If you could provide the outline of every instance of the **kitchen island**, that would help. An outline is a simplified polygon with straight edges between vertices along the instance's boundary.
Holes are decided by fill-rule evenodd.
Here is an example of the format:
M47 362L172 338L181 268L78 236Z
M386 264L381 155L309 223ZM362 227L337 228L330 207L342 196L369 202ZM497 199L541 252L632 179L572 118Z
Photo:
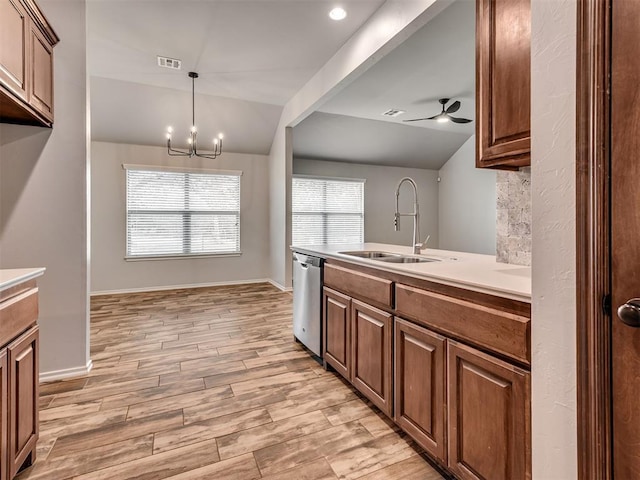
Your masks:
M294 251L325 258L322 295L323 357L326 368L334 369L415 440L441 468L461 479L529 479L531 474L530 377L531 346L530 313L531 284L530 268L496 263L493 256L428 249L415 256L410 247L371 243L351 245L294 247Z

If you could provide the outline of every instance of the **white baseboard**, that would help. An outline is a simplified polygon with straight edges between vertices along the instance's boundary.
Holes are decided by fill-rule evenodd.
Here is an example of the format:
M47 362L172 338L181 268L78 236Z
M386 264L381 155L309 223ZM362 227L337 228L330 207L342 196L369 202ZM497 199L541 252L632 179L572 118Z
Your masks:
M87 375L93 367L92 360L89 360L85 366L71 368L47 372L40 373L39 378L39 383L49 382L83 376Z
M251 284L260 283L270 283L281 289L283 288L273 282L269 279L263 278L265 279L255 279L215 282L191 284L159 286L154 286L135 288L113 290L97 291L91 292L90 296L108 295L134 293L140 293L171 290L222 286Z
M282 285L271 279L268 279L267 282L269 283L280 290L284 292L289 292L293 291L293 288L291 287L286 287Z

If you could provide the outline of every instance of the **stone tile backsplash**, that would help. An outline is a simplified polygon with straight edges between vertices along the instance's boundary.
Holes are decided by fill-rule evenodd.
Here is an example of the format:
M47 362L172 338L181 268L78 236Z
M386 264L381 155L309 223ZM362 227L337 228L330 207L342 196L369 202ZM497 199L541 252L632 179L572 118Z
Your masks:
M497 216L496 221L496 256L497 262L531 266L531 225L532 221L531 206L531 171L528 167L516 172L506 171L498 171L496 177Z

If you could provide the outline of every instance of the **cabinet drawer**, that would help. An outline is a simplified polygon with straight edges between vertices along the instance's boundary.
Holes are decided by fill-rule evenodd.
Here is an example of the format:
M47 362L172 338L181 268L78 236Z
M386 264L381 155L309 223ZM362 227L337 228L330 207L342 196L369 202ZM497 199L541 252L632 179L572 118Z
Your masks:
M4 302L0 303L0 345L4 345L36 323L38 315L38 288L32 288L15 296Z
M396 310L400 316L404 316L424 325L429 326L468 342L514 359L527 365L530 365L530 322L529 318L474 304L469 302L403 285L396 284Z
M367 300L377 304L389 307L393 307L393 282L388 280L334 265L326 264L324 268L324 284L335 289L361 299Z

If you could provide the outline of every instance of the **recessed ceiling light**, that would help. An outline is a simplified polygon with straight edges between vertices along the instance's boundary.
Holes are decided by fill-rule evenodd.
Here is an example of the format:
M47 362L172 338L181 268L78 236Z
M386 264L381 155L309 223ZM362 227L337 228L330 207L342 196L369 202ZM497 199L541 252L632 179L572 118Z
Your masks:
M334 7L329 13L330 18L337 21L342 20L347 17L347 12L341 7Z

